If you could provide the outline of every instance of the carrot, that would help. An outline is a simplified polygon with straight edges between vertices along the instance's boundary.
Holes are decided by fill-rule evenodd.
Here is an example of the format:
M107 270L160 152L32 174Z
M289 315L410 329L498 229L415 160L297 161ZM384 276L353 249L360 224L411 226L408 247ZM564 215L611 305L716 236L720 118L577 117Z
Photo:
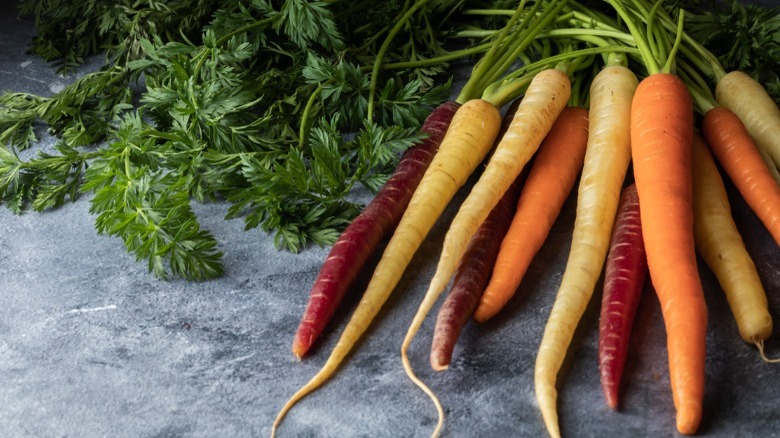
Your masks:
M479 99L473 99L464 103L455 114L440 147L414 193L371 278L364 294L343 332L325 363L318 373L289 399L280 411L273 424L272 433L276 430L282 419L293 405L327 381L334 373L368 327L390 295L419 246L458 189L463 185L491 148L498 133L501 117L497 108L489 102Z
M599 325L599 346L598 351L601 382L607 404L613 409L617 409L619 388L627 355L632 326L640 300L647 272L647 261L642 236L639 201L635 184L625 188L621 197L606 263L604 284Z
M700 136L696 134L693 145L693 202L695 243L700 255L716 276L726 296L739 330L740 335L745 342L761 346L772 333L773 322L768 310L767 297L753 261L747 251L733 219L725 187L714 160L706 144Z
M630 106L638 80L630 70L620 64L603 68L594 78L590 90L590 105L588 142L579 186L575 221L570 252L561 283L546 326L536 359L534 375L536 396L548 433L555 438L560 436L556 406L556 379L575 331L577 324L586 308L601 272L608 248L612 227L620 197L620 193L630 160L629 124Z
M437 399L424 383L415 376L408 359L407 350L427 314L448 283L461 258L470 239L537 149L558 115L564 108L571 92L568 76L560 70L548 69L536 74L529 86L506 133L501 139L482 174L461 206L445 236L440 258L434 276L406 334L401 349L402 361L408 377L429 395L436 405L439 416L435 436L443 423L443 413Z
M772 158L776 166L780 168L780 114L780 110L775 102L768 94L762 85L745 73L740 71L732 71L721 78L718 82L715 89L715 96L717 101L730 109L741 119L748 131L759 147L766 150Z
M431 365L434 370L439 371L446 369L451 360L455 344L463 327L474 311L490 276L491 269L497 257L502 240L512 220L514 209L527 172L523 171L516 179L473 236L456 272L450 292L439 310L434 331L430 356Z
M703 134L713 153L747 203L766 227L776 242L780 245L780 187L775 181L739 117L726 107L717 107L710 110L705 114L702 125Z
M641 205L641 221L651 279L661 304L667 335L670 374L674 403L677 410L677 430L683 434L694 434L701 420L704 386L705 344L707 320L707 311L697 265L693 233L691 150L693 131L693 111L691 95L678 77L667 73L657 73L649 76L640 83L634 98L631 116L631 137L635 179Z
M372 255L383 239L395 229L414 191L437 150L455 112L460 104L449 101L439 105L428 117L420 130L429 136L405 152L394 173L374 198L343 232L328 254L312 287L309 300L293 341L292 351L299 358L307 353L335 312L345 294L368 259Z
M472 239L455 276L449 295L439 311L433 337L430 359L433 368L439 371L447 368L451 359L453 350L462 328L474 310L489 277L490 270L495 260L501 240L511 222L513 206L518 196L527 172L522 172L518 177L493 210ZM503 117L496 143L501 139L508 129L522 99L517 97L508 107Z
M677 431L683 434L695 434L701 420L705 377L707 310L698 269L693 234L691 147L693 132L693 99L684 81L671 72L676 69L675 57L683 38L684 9L679 10L675 41L671 44L670 35L661 29L666 21L662 7L646 10L638 0L626 2L639 8L631 11L647 23L647 29L641 29L620 0L607 0L619 15L633 36L648 74L638 85L631 107L631 148L635 181L639 197L642 229L651 280L660 302L666 330L671 386L675 406Z
M513 296L534 256L541 247L573 186L582 167L588 135L588 112L585 108L567 107L558 117L540 147L520 196L512 223L503 240L489 283L482 296L473 318L478 322L484 322L495 315Z

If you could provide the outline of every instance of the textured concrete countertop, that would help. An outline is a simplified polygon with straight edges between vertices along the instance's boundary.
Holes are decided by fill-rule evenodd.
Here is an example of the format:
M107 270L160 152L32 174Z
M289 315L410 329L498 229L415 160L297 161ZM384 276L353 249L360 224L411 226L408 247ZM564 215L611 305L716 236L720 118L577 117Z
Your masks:
M288 348L311 286L328 248L309 247L297 255L275 250L270 237L257 231L244 232L241 220L224 221L225 204L195 205L202 224L220 240L227 272L222 279L201 283L157 280L128 254L118 239L96 235L86 196L53 212L13 215L3 206L0 213L0 437L233 437L268 436L274 416L286 399L318 370L350 314L342 310L312 357L298 362ZM431 372L427 361L433 318L428 317L409 354L419 376L438 393L447 413L445 437L545 436L533 389L533 364L540 337L560 281L569 246L576 200L572 195L517 295L503 314L487 324L466 326L448 372ZM295 406L281 426L279 437L429 436L437 420L428 398L405 377L399 357L400 342L432 274L445 228L438 224L411 264L395 293L361 343L331 382ZM568 364L560 375L559 410L564 435L582 437L658 437L675 435L663 323L657 299L648 287L637 318L625 379L621 412L606 408L599 383L597 360L597 329L600 294L598 289L570 350ZM723 294L708 269L701 268L710 313L709 320L705 413L699 434L709 437L768 437L780 435L780 365L767 365L740 339ZM57 76L48 64L24 52L35 30L29 22L17 21L11 8L3 6L0 18L0 89L51 94L75 78ZM765 284L773 317L780 317L780 251L764 228L729 186L735 216ZM776 329L767 351L780 356L780 329ZM54 141L47 137L41 145L49 148ZM83 70L99 65L99 58ZM454 206L444 216L451 219Z

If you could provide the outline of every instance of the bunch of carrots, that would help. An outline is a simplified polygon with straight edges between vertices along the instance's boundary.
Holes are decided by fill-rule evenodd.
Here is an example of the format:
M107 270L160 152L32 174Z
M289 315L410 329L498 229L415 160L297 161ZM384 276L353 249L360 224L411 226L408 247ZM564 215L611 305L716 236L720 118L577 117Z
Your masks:
M604 281L599 332L599 366L606 403L615 409L633 321L646 279L650 279L661 306L666 329L671 390L677 412L677 430L683 434L695 434L703 415L705 347L707 309L697 263L697 251L714 273L726 295L741 335L768 362L763 345L773 329L765 291L732 218L719 165L780 245L780 110L761 85L740 71L726 73L714 56L685 33L685 11L668 12L661 3L647 0L605 0L606 12L596 12L571 0L521 0L515 10L494 12L506 18L506 25L498 31L465 31L463 36L490 43L456 100L435 108L422 128L428 138L406 152L392 178L340 237L323 264L293 342L293 354L304 357L327 326L347 290L383 241L387 242L359 304L321 370L284 404L273 425L273 434L293 405L327 381L344 361L396 287L413 256L452 199L473 175L477 178L448 228L434 275L400 346L403 365L410 378L433 400L439 420L433 434L440 434L445 415L438 397L414 373L407 351L426 317L449 285L450 293L440 307L431 341L430 361L434 371L448 368L460 331L470 318L482 323L499 313L517 290L531 262L544 243L567 197L577 184L577 206L570 253L539 348L533 375L541 416L551 437L559 437L556 382L574 333L603 272ZM502 118L500 109L512 102Z

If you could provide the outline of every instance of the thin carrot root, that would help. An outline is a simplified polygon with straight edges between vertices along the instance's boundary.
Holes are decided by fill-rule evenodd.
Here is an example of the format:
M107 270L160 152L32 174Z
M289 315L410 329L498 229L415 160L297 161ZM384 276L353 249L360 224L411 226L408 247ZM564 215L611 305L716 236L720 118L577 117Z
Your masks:
M761 340L756 342L755 343L759 351L761 357L765 362L770 363L780 363L780 358L775 358L771 359L767 357L765 353L764 342L765 341Z

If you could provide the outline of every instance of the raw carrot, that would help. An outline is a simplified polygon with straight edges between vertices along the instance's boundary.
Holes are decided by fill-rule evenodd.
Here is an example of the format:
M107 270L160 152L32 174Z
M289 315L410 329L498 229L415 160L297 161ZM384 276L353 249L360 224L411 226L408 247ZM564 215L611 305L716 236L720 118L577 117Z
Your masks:
M629 12L620 0L607 0L617 12L633 36L648 74L637 87L631 110L631 148L635 181L640 201L642 229L651 280L660 302L666 330L671 386L676 412L676 428L682 434L695 434L701 420L705 377L707 311L697 264L693 232L691 149L693 133L693 99L684 81L671 72L676 69L675 57L683 38L684 10L679 9L675 41L671 43L671 35L659 28L666 26L662 7L645 9L640 1L630 1L629 5L639 7ZM647 23L647 28L640 29L631 13L636 14Z
M726 107L717 107L710 110L705 114L702 124L702 132L715 157L724 169L747 203L762 222L773 237L776 243L780 244L780 188L774 179L739 117Z
M619 390L628 349L634 319L640 300L648 268L642 235L639 200L635 185L631 184L623 190L612 234L610 246L606 261L602 302L599 324L599 346L598 350L601 385L608 405L613 409L618 408Z
M776 166L780 168L780 114L780 109L762 86L762 85L745 73L740 71L732 71L721 78L718 82L715 89L715 96L718 102L732 110L742 121L750 134L755 140L757 145L767 151L771 156Z
M464 103L455 114L437 153L426 171L384 252L354 313L325 363L318 373L286 402L276 418L272 430L273 434L283 418L293 405L327 381L333 374L364 333L392 292L423 240L456 192L467 180L491 148L498 133L501 117L499 111L492 103L479 99L473 99Z
M449 295L439 310L432 343L430 358L432 367L438 371L446 369L450 362L455 344L465 323L472 314L487 281L501 241L512 219L512 212L527 172L522 172L473 237L456 273ZM503 117L496 143L501 139L510 126L522 98L516 98L508 107Z
M292 351L299 358L307 353L332 317L345 294L368 259L376 250L382 240L395 229L413 193L437 150L455 112L460 104L448 100L432 111L420 130L427 135L425 139L405 152L392 176L374 198L343 232L328 254L312 287L309 300L293 341Z
M501 243L500 251L494 266L490 281L481 298L473 318L478 322L484 322L496 314L513 296L534 256L540 249L572 188L582 167L588 135L588 109L576 107L566 107L558 117L540 147L517 204L516 211L509 230Z
M579 186L575 221L570 252L561 283L546 326L536 359L534 376L536 396L548 433L554 437L560 437L556 404L557 397L556 380L577 325L589 302L602 269L608 249L611 232L623 184L630 160L629 121L631 101L638 81L629 69L621 65L612 65L601 70L592 81L590 90L589 135Z
M631 138L635 180L641 205L641 221L651 279L661 304L666 329L670 376L674 403L677 410L677 430L683 434L695 434L701 419L705 377L704 372L707 311L697 265L693 233L691 150L693 131L693 110L691 96L684 83L677 76L666 73L655 73L644 79L637 89L632 106L631 121Z
M772 333L773 322L768 310L767 297L753 261L747 251L733 219L726 191L720 173L708 148L701 136L695 135L693 146L693 203L695 244L702 258L714 273L725 294L737 324L740 335L745 342L758 345L763 343Z
M450 363L455 345L463 327L474 311L490 276L491 269L497 257L502 240L511 222L519 194L527 173L523 171L518 177L491 212L472 238L457 270L449 293L439 310L434 331L430 356L431 365L434 370L439 371L446 369Z
M408 348L424 319L448 283L461 258L470 239L534 153L569 99L571 90L568 76L560 70L548 69L537 74L529 85L509 128L497 146L481 176L460 208L445 236L440 258L434 276L406 334L401 349L402 361L408 377L429 395L436 405L439 416L435 436L443 423L443 413L437 399L426 385L415 376L407 355Z

